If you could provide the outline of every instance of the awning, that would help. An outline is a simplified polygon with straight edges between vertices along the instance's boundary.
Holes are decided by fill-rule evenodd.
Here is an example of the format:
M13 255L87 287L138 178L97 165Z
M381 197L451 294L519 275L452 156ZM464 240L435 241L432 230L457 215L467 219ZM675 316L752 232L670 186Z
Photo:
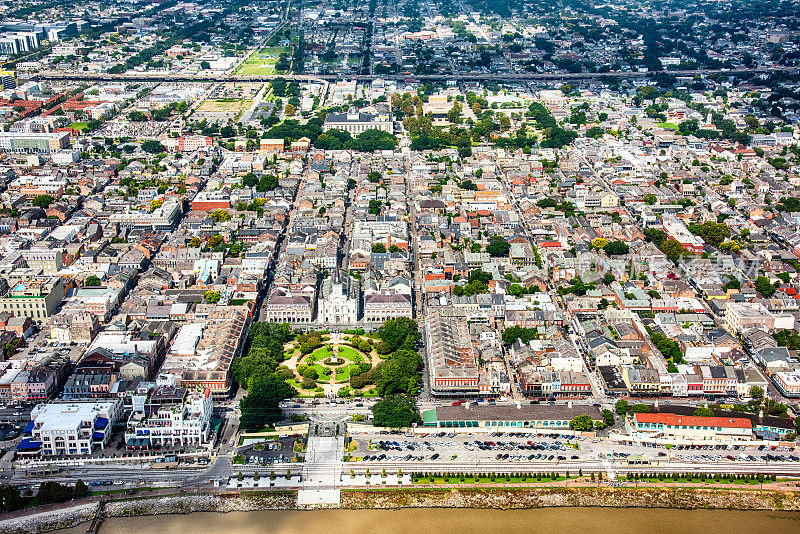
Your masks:
M150 439L145 439L131 438L127 440L126 445L128 447L148 447L150 444Z
M27 438L21 441L17 446L17 451L34 451L40 448L43 442L39 441L35 441L31 439Z
M98 417L95 421L94 426L95 428L100 429L105 428L108 424L108 419L103 417Z
M105 434L102 432L93 432L93 439L102 441L105 437Z
M23 434L30 434L35 424L35 421L32 420L26 425L23 431Z

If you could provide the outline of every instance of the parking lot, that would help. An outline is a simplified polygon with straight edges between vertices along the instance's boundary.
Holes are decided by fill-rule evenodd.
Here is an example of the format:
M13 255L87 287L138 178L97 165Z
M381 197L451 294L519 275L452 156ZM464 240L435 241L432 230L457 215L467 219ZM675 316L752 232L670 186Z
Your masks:
M297 456L302 457L303 452L295 452L294 448L297 438L291 437L282 438L255 443L243 446L238 449L237 457L233 462L255 465L262 465L291 462L293 457Z
M74 363L78 361L85 350L86 344L73 343L65 344L52 341L47 335L46 331L38 331L21 345L10 359L22 359L32 361L37 361L54 352L58 351L69 356L70 361Z
M585 440L580 438L569 441L565 438L554 435L544 436L517 435L512 434L499 437L482 435L477 437L442 432L419 437L397 436L359 437L355 437L356 449L349 452L352 458L360 458L364 461L465 461L469 460L554 461L575 460L588 457L588 451L581 448L580 443Z
M793 447L754 447L719 445L678 446L670 449L616 443L607 439L550 435L509 434L489 435L470 435L440 432L421 436L391 435L357 435L352 439L355 446L348 449L349 459L370 462L390 462L407 461L411 462L448 461L469 462L476 461L553 462L604 459L614 462L634 464L654 461L710 462L759 462L782 461L800 462Z

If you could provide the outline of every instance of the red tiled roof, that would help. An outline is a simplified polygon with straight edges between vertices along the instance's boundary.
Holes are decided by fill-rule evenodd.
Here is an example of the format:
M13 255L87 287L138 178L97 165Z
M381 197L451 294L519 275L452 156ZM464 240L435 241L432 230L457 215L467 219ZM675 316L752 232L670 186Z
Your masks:
M693 416L685 416L668 413L661 413L657 414L649 413L636 413L634 416L637 423L656 423L677 426L698 426L752 429L752 424L750 420L745 418L711 417Z

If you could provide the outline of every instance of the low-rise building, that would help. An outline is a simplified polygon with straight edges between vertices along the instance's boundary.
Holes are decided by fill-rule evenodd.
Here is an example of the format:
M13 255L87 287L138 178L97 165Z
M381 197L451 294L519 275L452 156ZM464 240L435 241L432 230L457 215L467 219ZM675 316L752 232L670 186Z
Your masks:
M392 133L393 129L393 123L389 117L357 112L347 112L345 113L331 113L326 116L323 126L323 132L333 129L346 131L355 136L365 131L374 129Z
M118 398L97 402L40 404L30 413L33 423L30 440L23 440L22 448L29 452L38 450L40 454L48 456L64 456L84 454L91 454L96 449L104 449L110 439L112 426L118 421L122 413L122 402Z
M460 406L441 406L423 413L423 426L453 429L464 429L469 432L474 431L503 432L572 433L569 422L580 416L588 416L593 422L603 422L603 417L599 408L593 406L568 404L564 405L525 405L521 404L505 406L474 405L468 403Z
M62 279L58 277L50 278L34 278L18 282L12 286L6 294L0 300L0 312L8 312L20 317L28 317L33 321L40 325L46 322L63 300L65 295L65 290Z
M4 151L10 153L15 153L32 154L43 153L47 154L68 148L70 143L70 134L67 132L39 133L23 132L0 132L0 151Z
M647 438L655 438L684 443L705 442L709 441L722 442L748 441L753 439L753 424L748 418L691 416L668 413L635 413L628 421L628 429L632 436Z
M209 388L194 391L183 387L163 386L144 393L145 399L134 399L134 409L129 418L125 437L126 447L130 449L141 449L165 447L197 447L207 443L210 436L210 423L213 405L211 392Z

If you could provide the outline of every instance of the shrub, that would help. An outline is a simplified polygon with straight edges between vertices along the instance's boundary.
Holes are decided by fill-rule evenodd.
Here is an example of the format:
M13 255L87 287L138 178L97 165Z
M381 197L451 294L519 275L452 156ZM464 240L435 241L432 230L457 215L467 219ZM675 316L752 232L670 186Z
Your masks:
M379 341L375 346L375 351L380 355L386 355L391 353L392 351L391 347L386 342L382 341Z
M301 387L304 389L313 389L316 387L316 383L314 379L308 378L304 378L301 383Z
M305 379L316 380L319 378L319 374L315 368L311 367L306 367L302 373L301 374Z

